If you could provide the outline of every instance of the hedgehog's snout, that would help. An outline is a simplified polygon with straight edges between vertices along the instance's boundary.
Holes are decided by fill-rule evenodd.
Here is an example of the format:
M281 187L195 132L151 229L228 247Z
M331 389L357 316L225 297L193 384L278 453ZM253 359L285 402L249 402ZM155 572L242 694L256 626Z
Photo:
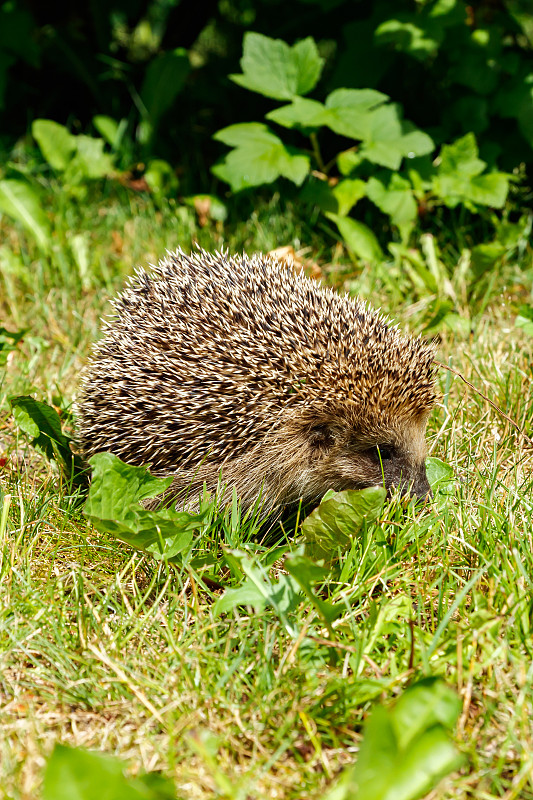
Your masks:
M428 480L425 465L423 462L418 469L415 469L413 477L402 480L399 487L402 494L417 498L417 500L424 502L432 499L433 495L431 487ZM393 493L394 486L389 487L389 494Z
M417 476L413 482L410 490L411 494L415 496L422 501L430 500L433 496L432 490L428 480L426 471L425 464L422 464Z
M415 497L423 501L432 497L425 467L426 447L425 436L426 416L415 418L411 423L395 429L393 425L382 425L381 429L351 424L346 414L341 413L334 419L318 421L318 414L311 426L305 424L300 434L307 443L307 458L301 484L305 484L310 495L322 496L327 489L359 489L379 485L385 486L389 497L399 491L402 495Z

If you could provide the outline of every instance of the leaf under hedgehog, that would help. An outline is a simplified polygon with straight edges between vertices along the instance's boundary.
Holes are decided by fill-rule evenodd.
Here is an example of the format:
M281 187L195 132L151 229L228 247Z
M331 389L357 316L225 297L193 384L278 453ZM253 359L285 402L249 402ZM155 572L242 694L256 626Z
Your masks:
M359 300L340 295L264 255L230 256L225 252L209 253L200 249L189 256L180 250L170 254L149 272L140 269L114 303L115 315L105 323L103 338L96 345L82 380L78 406L80 446L85 457L107 450L129 463L150 465L154 475L173 475L172 495L188 488L193 494L205 484L213 492L222 481L231 493L234 487L246 507L254 503L261 492L266 510L300 501L315 502L329 489L342 490L384 484L389 490L397 486L423 497L430 491L425 472L425 427L434 402L434 344L401 334L385 317Z

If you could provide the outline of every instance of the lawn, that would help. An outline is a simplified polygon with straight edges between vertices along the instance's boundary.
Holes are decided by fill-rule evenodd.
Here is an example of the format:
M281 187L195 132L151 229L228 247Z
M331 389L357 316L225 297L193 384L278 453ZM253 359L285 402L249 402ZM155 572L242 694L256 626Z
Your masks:
M518 308L531 303L532 266L530 249L472 287L467 278L466 241L448 232L442 258L427 237L411 265L356 268L341 245L331 248L330 233L298 220L290 206L261 202L246 223L199 227L192 209L168 205L161 209L139 197L120 193L78 204L64 202L59 191L49 199L54 236L52 252L46 257L5 216L0 222L0 326L25 333L0 369L0 797L22 800L39 797L44 767L56 742L103 751L127 761L129 775L158 771L174 781L179 798L322 798L341 770L356 761L365 721L374 702L387 706L420 677L442 677L460 698L461 710L453 736L466 761L431 792L430 798L533 798L532 616L533 552L532 445L474 389L491 399L522 428L530 431L533 412L532 333L514 322ZM461 372L475 389L442 368L439 372L440 401L428 424L431 455L450 465L453 475L428 506L402 508L398 500L386 503L376 523L370 523L324 567L314 595L338 607L334 621L326 625L319 602L302 593L288 609L271 602L222 608L223 589L242 586L243 575L260 574L271 595L287 578L284 559L302 552L295 519L266 532L234 510L214 515L195 540L191 556L180 564L158 561L97 530L85 519L79 493L33 448L14 423L8 398L28 394L57 408L69 432L78 377L112 297L136 265L146 265L180 244L185 250L196 240L204 247L257 252L291 244L309 263L311 273L382 308L406 329L439 336L438 360ZM453 298L454 312L439 321L433 314L436 293L420 285L420 259L432 269L439 288Z

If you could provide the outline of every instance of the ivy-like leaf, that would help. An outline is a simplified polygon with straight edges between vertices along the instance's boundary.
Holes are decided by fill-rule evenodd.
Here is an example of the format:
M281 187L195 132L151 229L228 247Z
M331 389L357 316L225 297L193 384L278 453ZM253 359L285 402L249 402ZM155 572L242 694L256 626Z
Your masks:
M310 169L309 157L294 148L287 147L267 126L259 123L244 123L230 126L215 133L215 139L235 148L211 169L214 174L231 185L232 191L237 191L253 186L271 183L281 176L287 178L298 185L302 183Z
M393 170L398 170L404 157L412 158L430 153L434 148L434 143L429 135L417 129L410 123L402 120L400 108L394 103L377 109L372 114L369 121L369 130L361 149L361 155L370 161Z
M437 174L433 178L433 190L443 201L448 207L453 208L461 202L473 209L477 204L501 209L505 203L509 187L509 177L506 173L495 172L488 174L482 174L487 164L478 157L478 148L474 134L469 133L452 144L443 146L440 156L440 162Z
M304 129L326 126L340 135L360 140L365 140L370 136L372 111L379 107L388 100L388 96L378 91L369 89L358 90L354 89L337 89L328 96L324 104L314 100L299 98L295 98L290 105L284 106L269 113L267 118L290 129L296 127Z
M240 62L243 74L230 75L230 78L240 86L278 100L289 100L298 95L305 95L314 88L320 76L324 61L319 55L314 41L310 36L291 47L282 40L270 38L262 34L248 31L244 36L243 56Z

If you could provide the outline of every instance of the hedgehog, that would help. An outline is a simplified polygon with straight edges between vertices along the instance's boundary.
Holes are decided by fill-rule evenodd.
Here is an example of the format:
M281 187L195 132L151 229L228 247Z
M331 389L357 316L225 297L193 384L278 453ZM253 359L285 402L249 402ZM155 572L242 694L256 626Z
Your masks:
M375 311L362 300L341 295L266 255L230 255L225 250L212 254L201 249L189 255L179 249L148 269L139 269L113 303L115 314L104 323L104 337L96 344L83 376L77 405L79 446L85 457L107 450L129 464L149 466L153 475L173 477L168 497L197 496L204 490L236 492L244 508L252 508L259 499L267 512L300 503L316 505L327 490L359 489L377 485L422 499L431 496L425 468L427 419L435 404L434 343L401 334L380 311Z

